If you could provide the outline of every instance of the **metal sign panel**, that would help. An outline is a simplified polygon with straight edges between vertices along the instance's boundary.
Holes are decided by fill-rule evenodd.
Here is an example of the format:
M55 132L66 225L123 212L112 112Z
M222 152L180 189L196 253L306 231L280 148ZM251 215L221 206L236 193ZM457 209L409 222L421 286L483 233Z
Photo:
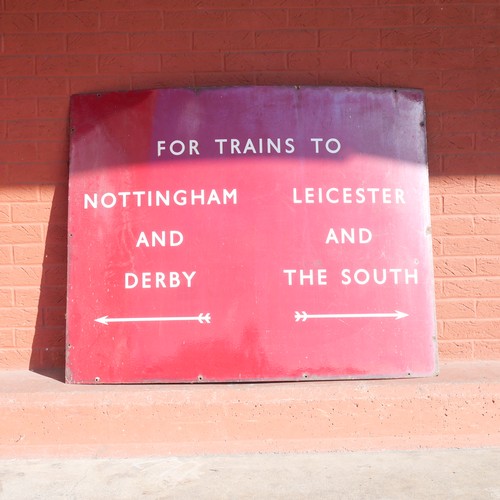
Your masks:
M196 90L176 89L72 96L71 105L68 304L67 315L67 382L78 383L206 382L424 376L436 373L435 323L429 201L423 98L421 91L404 89L247 87Z

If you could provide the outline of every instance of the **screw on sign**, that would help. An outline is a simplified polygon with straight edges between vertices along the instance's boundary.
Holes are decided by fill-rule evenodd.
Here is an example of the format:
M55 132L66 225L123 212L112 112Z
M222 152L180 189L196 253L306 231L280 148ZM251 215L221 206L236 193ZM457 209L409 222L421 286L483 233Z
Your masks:
M194 90L174 89L72 96L71 106L72 129L70 161L68 316L67 381L73 383L213 382L427 376L436 373L435 322L429 200L423 96L420 90L326 87L237 87Z

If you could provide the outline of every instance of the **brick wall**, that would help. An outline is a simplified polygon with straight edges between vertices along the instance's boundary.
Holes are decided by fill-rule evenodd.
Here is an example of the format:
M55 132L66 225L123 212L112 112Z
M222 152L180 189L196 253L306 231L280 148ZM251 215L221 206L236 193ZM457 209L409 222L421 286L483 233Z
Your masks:
M373 0L0 0L0 369L51 368L64 363L68 128L69 95L73 93L162 87L270 84L401 86L424 88L427 105L439 342L441 358L500 359L500 5L497 1Z

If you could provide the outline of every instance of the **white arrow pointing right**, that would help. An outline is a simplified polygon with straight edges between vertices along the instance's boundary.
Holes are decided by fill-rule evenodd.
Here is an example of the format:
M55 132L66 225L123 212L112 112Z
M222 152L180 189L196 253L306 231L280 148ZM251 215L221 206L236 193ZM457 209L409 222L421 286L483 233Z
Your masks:
M315 319L338 318L394 318L398 320L403 318L409 316L408 314L400 311L395 310L393 313L350 313L318 314L309 314L304 311L301 312L297 311L295 313L295 321L297 322L301 321L303 322L309 319Z

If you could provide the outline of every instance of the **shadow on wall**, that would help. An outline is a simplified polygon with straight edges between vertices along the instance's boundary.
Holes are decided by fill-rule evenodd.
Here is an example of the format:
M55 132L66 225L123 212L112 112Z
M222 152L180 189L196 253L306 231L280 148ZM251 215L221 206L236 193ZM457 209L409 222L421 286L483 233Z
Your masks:
M47 228L40 286L40 293L36 323L29 366L30 370L52 376L60 380L64 379L65 343L65 331L66 327L65 316L66 309L67 255L67 177L64 184L57 184L53 192L52 206Z

